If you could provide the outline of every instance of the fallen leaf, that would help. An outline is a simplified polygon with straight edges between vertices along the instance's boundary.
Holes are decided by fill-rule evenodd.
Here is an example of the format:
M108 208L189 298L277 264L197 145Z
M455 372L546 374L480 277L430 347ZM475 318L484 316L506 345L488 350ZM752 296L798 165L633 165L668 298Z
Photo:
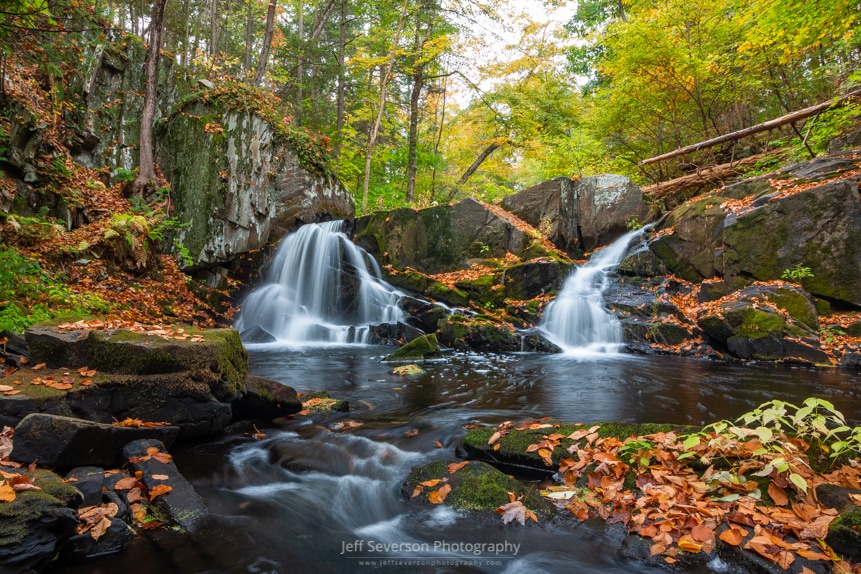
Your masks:
M165 452L159 452L152 455L152 458L164 464L169 464L173 456Z
M4 482L0 486L0 502L10 502L14 501L16 497L16 493L14 489L8 483Z
M32 369L33 370L44 370L46 367L46 363L40 363L38 364L33 366Z
M160 484L149 490L149 501L152 502L156 497L161 496L168 493L172 491L172 486L168 485Z
M460 463L451 463L447 466L449 474L453 474L457 471L469 464L469 461L464 461Z
M448 484L444 484L442 487L435 491L430 492L428 497L429 501L433 504L441 504L447 497L451 490L451 486Z
M10 391L14 389L14 387L7 385L0 385L0 392L6 391Z
M423 488L421 485L417 485L414 490L411 496L411 498L413 498L417 496L423 492Z
M443 448L443 444L439 441L436 441L434 444L435 447L438 448Z
M126 499L129 504L133 503L140 500L143 500L143 496L140 487L134 487L129 490L126 494Z
M421 483L419 483L423 486L428 487L430 488L435 486L441 482L441 479L430 479L432 480L425 481Z
M498 441L501 438L502 434L498 431L492 435L488 441L487 445L492 445Z
M789 502L788 497L784 489L779 486L774 482L771 482L768 487L768 493L771 498L777 506L785 506Z
M698 542L705 542L713 539L715 534L713 530L703 524L698 524L691 529L691 535L694 540Z
M720 534L719 537L721 540L733 546L739 546L742 542L745 536L745 532L741 528L731 527Z
M538 521L536 515L525 507L520 500L515 500L505 505L501 506L496 509L496 512L502 515L503 524L507 524L515 520L524 526L527 519L532 519L537 523Z
M128 490L132 488L136 485L137 481L134 477L127 477L119 480L114 486L114 490Z
M111 520L107 517L102 517L102 519L90 530L90 534L93 539L97 540L107 532L111 525Z
M170 479L169 475L161 474L154 474L150 477L155 480L168 480Z

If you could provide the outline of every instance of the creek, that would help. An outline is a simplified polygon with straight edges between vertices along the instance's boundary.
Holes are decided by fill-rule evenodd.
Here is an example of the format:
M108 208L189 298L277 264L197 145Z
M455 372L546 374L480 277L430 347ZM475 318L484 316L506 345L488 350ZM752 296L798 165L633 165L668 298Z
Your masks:
M481 518L440 507L427 510L409 502L399 491L411 467L451 456L469 422L495 423L547 416L570 422L626 421L700 424L735 417L774 397L799 404L808 395L828 399L857 423L861 397L857 379L841 371L741 365L664 357L642 357L610 354L583 359L564 355L514 354L497 355L455 354L441 362L425 365L425 374L409 379L393 375L392 366L379 362L389 348L353 345L291 347L275 344L250 346L251 371L294 386L300 391L325 390L350 402L351 411L323 419L302 417L263 429L267 438L254 441L251 427L240 427L220 440L173 449L180 470L205 497L213 516L206 527L190 539L169 531L155 530L131 542L124 552L81 566L58 570L68 574L256 573L395 572L590 572L616 574L663 571L621 558L617 553L622 537L619 531L594 522L578 523L565 517L550 523L504 526L498 516ZM508 544L508 550L477 556L468 551L474 543ZM694 572L728 571L718 559ZM390 560L384 567L365 566L360 562ZM347 421L363 424L346 432Z
M240 422L223 439L173 448L178 467L207 501L212 518L191 538L169 530L154 530L134 539L123 552L84 565L56 570L68 574L136 574L398 572L608 573L666 572L626 558L618 552L625 534L600 522L577 522L563 510L558 518L538 524L504 526L499 516L476 516L441 506L429 508L409 501L400 490L412 467L453 456L470 423L492 424L548 417L564 422L651 422L701 425L738 416L773 398L799 404L810 395L830 400L856 425L861 408L858 377L836 369L805 369L766 365L744 365L666 357L644 357L615 353L622 337L614 318L604 308L601 294L633 235L626 236L624 245L608 248L568 279L556 303L549 309L543 329L569 352L557 355L526 353L494 354L454 353L426 365L422 374L407 378L393 374L392 365L380 362L392 348L344 343L363 340L372 322L399 320L398 292L382 282L373 260L356 250L334 224L306 226L283 242L263 285L246 301L237 328L262 327L277 342L249 345L250 371L294 387L300 392L324 391L350 402L350 412L324 416L297 417L263 428ZM732 572L719 558L689 572ZM258 428L266 437L252 438Z

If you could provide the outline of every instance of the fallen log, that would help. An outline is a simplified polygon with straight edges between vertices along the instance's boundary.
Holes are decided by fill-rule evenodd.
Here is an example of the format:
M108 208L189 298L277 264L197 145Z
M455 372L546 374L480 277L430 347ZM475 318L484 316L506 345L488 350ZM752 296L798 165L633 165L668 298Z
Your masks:
M771 130L786 124L818 114L832 107L840 106L852 97L861 96L861 89L857 89L833 100L815 105L753 126L694 144L657 156L641 161L638 165L642 166L672 158L727 142L737 140L753 134Z
M654 199L660 199L686 189L696 192L705 187L721 187L727 179L740 175L747 168L751 167L764 158L781 154L783 150L773 150L744 158L737 161L699 169L693 173L670 180L643 187L642 189L644 194ZM692 193L681 199L685 200L696 193Z

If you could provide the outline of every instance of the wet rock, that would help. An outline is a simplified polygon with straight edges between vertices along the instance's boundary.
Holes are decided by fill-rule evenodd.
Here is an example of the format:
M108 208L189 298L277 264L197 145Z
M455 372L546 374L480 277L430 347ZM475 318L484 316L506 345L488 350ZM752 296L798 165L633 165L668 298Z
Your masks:
M325 414L335 412L346 412L350 410L348 401L330 397L328 393L324 391L316 391L318 392L306 393L301 397L303 410L307 410L309 414Z
M449 314L449 309L433 302L422 300L407 296L400 298L398 305L407 316L407 323L416 328L426 333L435 331L438 321Z
M767 285L753 285L727 296L727 300L715 308L701 312L697 319L698 326L718 345L728 350L733 356L744 359L779 360L786 358L798 359L810 363L828 362L827 355L819 348L818 319L814 305L809 296L800 290L788 284L783 286Z
M841 555L854 562L861 562L861 509L849 498L849 494L857 495L861 494L861 489L846 488L830 484L824 484L816 487L816 495L821 505L838 510L839 514L830 525L826 539L827 544Z
M241 340L246 344L256 344L271 343L277 341L276 337L258 325L252 327L241 332L240 335Z
M194 532L209 513L204 501L191 485L179 472L174 462L170 459L165 461L151 455L153 448L159 453L166 453L165 445L157 440L144 439L131 442L122 449L123 456L129 460L133 469L142 473L141 481L150 491L158 485L171 486L170 491L154 499L152 503L162 512L169 516L174 523L185 531ZM156 478L167 475L167 479Z
M443 358L435 333L414 339L386 357L383 361L390 362L421 362L427 360Z
M451 489L443 503L460 511L487 512L494 512L497 508L510 502L509 493L513 493L516 499L522 497L522 502L525 507L543 518L554 514L554 506L539 495L536 490L505 474L491 465L480 461L470 461L452 473L449 469L449 465L456 465L464 461L438 461L413 469L402 487L402 495L413 503L430 505L429 496L445 486ZM432 487L421 486L421 482L440 480L438 484Z
M854 352L852 353L848 353L843 356L840 362L840 366L843 368L853 370L861 370L861 353Z
M375 325L370 325L369 330L368 343L373 344L395 346L399 346L410 342L425 335L425 332L408 323L399 322L397 323L387 323Z
M63 548L60 556L63 561L70 563L82 562L88 559L122 551L125 546L135 535L135 531L125 522L121 518L114 517L109 519L111 523L109 528L96 541L89 532L71 537Z
M0 344L0 357L3 361L3 364L15 367L22 365L22 358L25 362L29 360L29 352L25 339L17 334L5 330L0 333L0 341L6 341Z
M569 272L570 266L559 261L552 260L548 261L536 261L510 266L503 271L500 280L505 289L505 294L507 298L519 300L527 300L558 291Z
M460 350L474 350L486 352L500 352L519 351L521 347L521 338L510 325L495 322L484 316L479 315L467 317L461 314L454 314L439 322L437 335L441 344Z
M272 419L297 413L302 409L302 405L294 389L276 381L253 375L248 375L246 379L246 393L233 403L233 410L236 418L258 419Z
M574 250L581 242L580 235L577 229L578 214L574 188L574 180L566 177L558 177L531 187L519 193L505 197L502 204L505 209L516 215L537 229L556 245L566 251Z
M105 485L104 469L100 467L90 466L76 467L65 475L65 480L81 492L83 499L81 505L83 507L100 505L102 502L102 496Z
M18 492L14 501L0 504L0 572L16 573L43 570L52 560L57 552L75 532L79 522L76 509L80 504L80 493L74 487L63 482L60 476L45 470L36 470L21 473L31 477L40 490ZM8 468L8 472L20 472Z
M122 461L121 450L129 441L145 438L158 438L169 444L173 443L179 433L179 428L175 427L140 428L124 427L98 423L69 417L37 413L28 414L16 427L10 459L26 464L36 461L41 465L56 468L65 468L87 465L106 467L113 466Z

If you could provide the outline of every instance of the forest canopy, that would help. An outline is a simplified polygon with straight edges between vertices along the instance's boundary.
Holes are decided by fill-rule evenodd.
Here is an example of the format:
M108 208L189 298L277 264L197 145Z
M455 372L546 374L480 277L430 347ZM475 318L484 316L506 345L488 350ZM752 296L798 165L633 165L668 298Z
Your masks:
M168 0L164 6L162 50L188 80L206 79L217 84L245 83L275 95L277 116L326 142L333 171L355 196L360 213L408 204L417 208L473 195L489 201L558 175L576 177L605 172L622 173L645 185L697 169L783 147L790 158L801 159L823 152L829 139L857 117L859 105L846 105L763 134L649 166L640 161L706 139L739 130L849 92L861 85L861 16L858 0L599 0L519 2L512 0ZM53 90L57 114L77 105L64 99L60 77L84 73L74 66L93 42L126 33L150 39L154 3L112 0L11 0L0 13L0 46L3 67L30 58Z

